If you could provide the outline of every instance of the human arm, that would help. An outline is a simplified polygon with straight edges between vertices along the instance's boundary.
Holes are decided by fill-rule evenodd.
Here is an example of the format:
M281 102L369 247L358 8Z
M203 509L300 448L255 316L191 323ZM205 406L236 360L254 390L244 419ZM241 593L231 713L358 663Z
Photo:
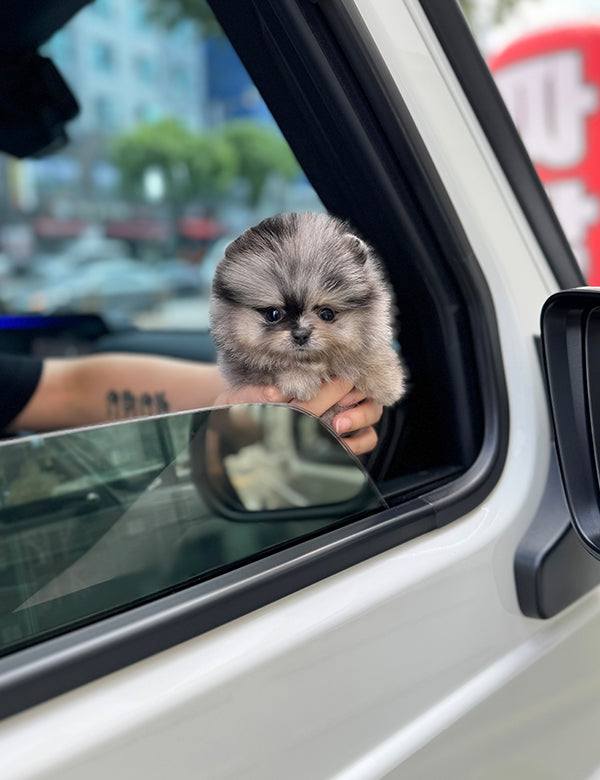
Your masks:
M49 358L44 361L41 377L31 398L19 415L13 420L8 430L30 430L45 431L100 423L123 418L212 406L216 396L225 389L225 383L216 365L149 355L119 354L115 353L67 358Z
M122 354L113 353L69 358L49 358L44 361L41 377L30 400L9 426L8 430L29 430L44 431L96 424L118 419L244 402L292 402L319 416L336 403L351 407L335 416L333 423L338 433L350 434L345 442L356 455L367 452L374 447L377 439L373 426L381 416L381 406L353 391L350 383L337 379L324 384L318 394L309 402L300 402L284 397L275 387L247 387L237 391L229 391L216 365L150 355Z

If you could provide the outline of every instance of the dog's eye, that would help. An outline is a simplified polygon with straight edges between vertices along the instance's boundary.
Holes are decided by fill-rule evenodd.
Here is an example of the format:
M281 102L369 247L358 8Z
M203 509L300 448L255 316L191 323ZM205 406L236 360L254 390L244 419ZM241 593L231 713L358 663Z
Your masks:
M326 307L319 310L318 314L321 319L328 322L334 319L335 315L332 309Z
M264 314L266 321L270 323L276 323L282 319L282 313L280 309L273 307L266 309Z

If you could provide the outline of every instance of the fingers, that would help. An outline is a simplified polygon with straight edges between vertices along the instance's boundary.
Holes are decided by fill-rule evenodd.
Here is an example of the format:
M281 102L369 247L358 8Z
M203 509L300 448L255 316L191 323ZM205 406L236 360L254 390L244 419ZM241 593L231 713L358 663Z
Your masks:
M359 402L353 402L357 405L352 406L337 414L333 420L333 427L339 435L351 433L373 425L378 422L381 417L383 411L383 407L372 399L365 399Z
M352 389L352 383L346 380L334 378L330 381L324 382L316 396L307 401L299 401L293 398L292 403L296 406L311 412L317 416L321 416L325 412L349 394Z
M245 403L286 403L291 401L294 405L320 416L336 404L345 408L334 417L332 424L337 433L344 436L344 442L355 455L360 455L371 451L377 443L377 435L373 427L381 418L383 407L353 388L351 381L335 378L323 384L316 396L308 401L299 401L286 396L277 387L245 386L236 390L227 389L215 399L215 406Z
M217 396L214 403L215 406L220 406L233 404L252 403L264 403L268 402L277 403L286 403L290 400L289 396L285 396L278 388L270 386L256 386L248 385L235 390L227 389Z
M378 439L377 435L373 427L369 427L343 439L344 443L351 451L355 455L361 455L372 451L376 446Z
M344 442L355 455L359 455L369 452L377 445L377 434L372 426L381 418L383 407L352 387L352 383L337 377L322 386L318 394L308 402L300 402L293 400L294 405L299 406L320 416L334 405L348 407L334 417L332 424L337 433L344 436Z
M348 407L353 406L364 401L366 397L365 394L353 388L350 392L338 401L338 404L342 407Z
M373 450L377 443L378 438L373 425L379 421L383 411L383 407L372 399L356 400L360 395L353 391L344 398L341 403L353 402L355 405L337 414L333 420L333 426L337 433L344 436L344 442L355 455L361 455Z

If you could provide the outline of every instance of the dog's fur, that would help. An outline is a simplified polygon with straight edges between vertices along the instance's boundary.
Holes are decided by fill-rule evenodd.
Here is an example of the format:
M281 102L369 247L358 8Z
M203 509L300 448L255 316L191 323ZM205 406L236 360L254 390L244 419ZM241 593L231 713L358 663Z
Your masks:
M406 371L393 346L393 312L392 295L374 250L354 234L346 223L325 214L311 213L291 213L274 216L247 230L227 247L214 275L210 307L210 327L218 352L218 362L225 379L232 388L248 385L275 385L286 395L302 400L313 398L325 380L335 376L349 380L360 391L383 405L391 405L403 396L406 386Z

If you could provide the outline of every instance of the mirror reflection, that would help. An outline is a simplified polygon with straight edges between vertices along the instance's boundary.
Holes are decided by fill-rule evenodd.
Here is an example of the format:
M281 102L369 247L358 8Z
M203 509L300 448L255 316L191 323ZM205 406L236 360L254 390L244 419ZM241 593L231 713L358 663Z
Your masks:
M213 410L210 416L199 418L192 442L193 466L202 492L217 502L221 499L223 511L227 514L240 510L245 513L268 512L292 508L303 509L341 504L360 498L367 487L367 493L373 489L366 474L344 447L316 417L291 410L288 406L253 404Z

